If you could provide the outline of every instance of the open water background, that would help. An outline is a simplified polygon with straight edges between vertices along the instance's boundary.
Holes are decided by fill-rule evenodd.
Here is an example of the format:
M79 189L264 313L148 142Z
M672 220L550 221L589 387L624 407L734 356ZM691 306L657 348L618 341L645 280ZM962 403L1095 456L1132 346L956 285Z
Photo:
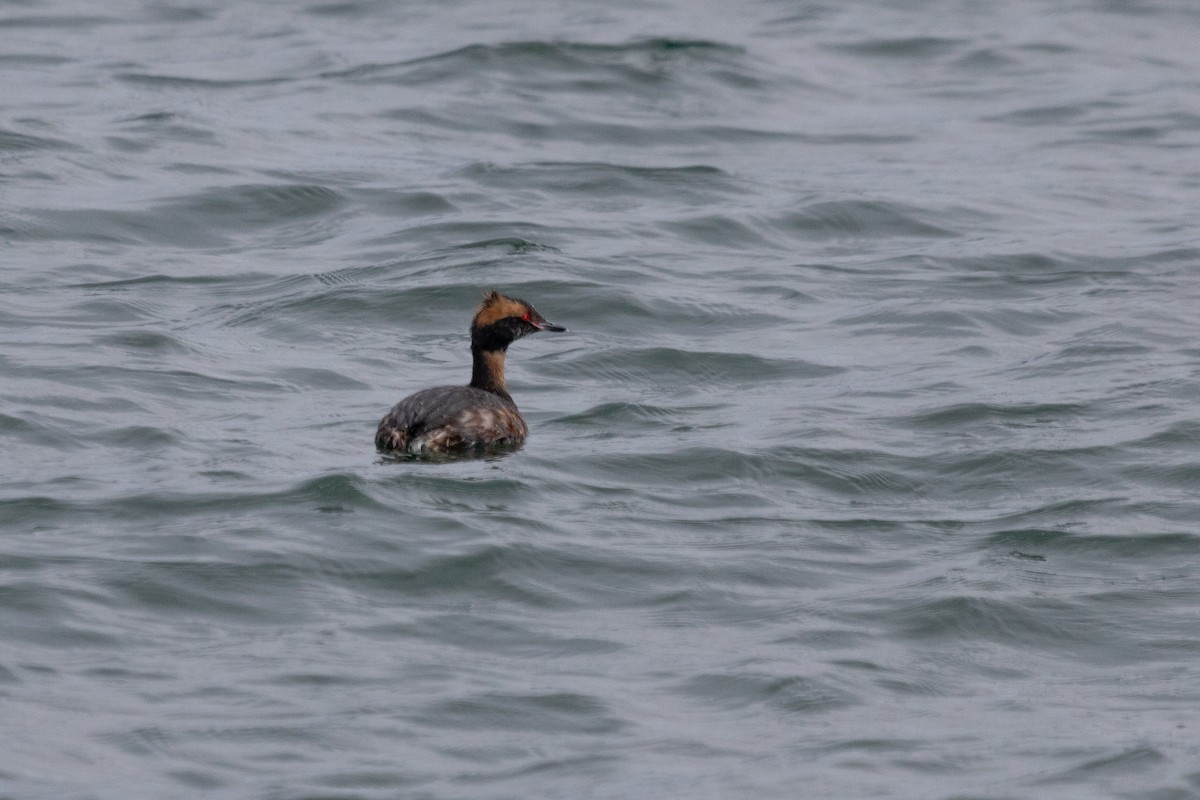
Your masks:
M495 2L164 3L3 0L0 14L0 796L7 798L1200 798L1200 235L1200 6L1172 0ZM390 462L371 445L378 417L411 390L467 380L466 323L484 288L521 295L572 333L523 340L510 351L510 385L533 430L524 450L498 459Z

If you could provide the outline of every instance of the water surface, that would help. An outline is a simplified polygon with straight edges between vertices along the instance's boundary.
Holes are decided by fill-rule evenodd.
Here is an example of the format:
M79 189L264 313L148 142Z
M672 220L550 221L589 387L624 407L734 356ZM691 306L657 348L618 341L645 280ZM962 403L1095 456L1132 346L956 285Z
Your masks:
M505 2L182 5L122 1L95 8L35 0L0 4L0 443L0 697L4 710L0 795L14 797L445 798L596 797L1200 798L1199 456L1200 322L1198 11L1180 2L930 2L569 4ZM532 429L518 453L459 461L393 461L373 450L374 424L405 393L467 379L466 325L485 288L525 297L571 333L525 339L511 349L509 385Z

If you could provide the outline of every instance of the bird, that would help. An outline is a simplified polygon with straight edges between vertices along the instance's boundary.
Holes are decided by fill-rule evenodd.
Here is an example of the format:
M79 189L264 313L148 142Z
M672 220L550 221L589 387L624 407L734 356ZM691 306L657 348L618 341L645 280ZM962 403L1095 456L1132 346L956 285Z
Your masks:
M380 421L375 438L377 449L412 454L438 454L519 445L525 440L529 429L506 387L504 369L507 348L513 341L540 331L565 332L567 328L549 322L528 302L493 290L486 292L470 326L472 375L467 386L442 386L421 390L400 401Z

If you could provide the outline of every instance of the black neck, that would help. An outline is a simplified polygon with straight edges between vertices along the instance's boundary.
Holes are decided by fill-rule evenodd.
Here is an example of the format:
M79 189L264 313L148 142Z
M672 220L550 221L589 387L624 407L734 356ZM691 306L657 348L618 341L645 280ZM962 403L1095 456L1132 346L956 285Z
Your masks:
M472 378L469 386L490 392L511 401L511 397L507 391L505 382L504 367L506 348L490 349L483 349L480 345L473 343L471 348L473 359Z

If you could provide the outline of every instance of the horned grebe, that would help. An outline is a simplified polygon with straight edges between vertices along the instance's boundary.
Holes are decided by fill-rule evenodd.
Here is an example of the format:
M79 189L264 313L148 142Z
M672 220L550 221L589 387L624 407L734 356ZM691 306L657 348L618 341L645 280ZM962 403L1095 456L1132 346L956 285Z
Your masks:
M399 402L380 422L375 439L378 448L412 453L453 451L492 445L513 445L521 443L529 431L505 386L504 363L507 347L515 340L538 331L564 332L567 328L547 322L528 302L489 290L471 323L472 378L468 386L443 386L420 391Z

